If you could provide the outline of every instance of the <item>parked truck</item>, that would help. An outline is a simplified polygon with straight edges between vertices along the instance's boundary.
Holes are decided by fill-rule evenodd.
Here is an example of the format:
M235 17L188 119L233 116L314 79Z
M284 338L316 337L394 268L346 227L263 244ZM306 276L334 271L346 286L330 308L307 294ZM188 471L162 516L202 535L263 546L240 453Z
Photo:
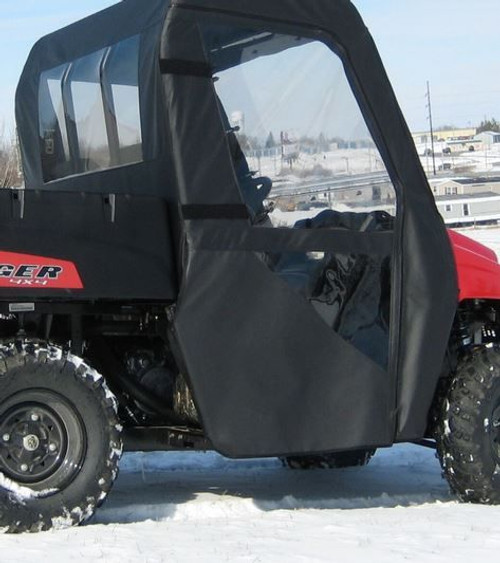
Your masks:
M31 52L17 89L16 112L26 189L0 191L0 527L10 532L37 531L85 522L104 501L116 477L122 450L215 450L231 458L278 456L291 468L336 467L365 464L376 449L408 441L436 447L450 488L465 502L499 502L500 362L498 351L500 268L494 252L444 227L410 135L369 32L349 0L252 0L127 0L41 39ZM315 193L324 205L299 211L288 203ZM292 159L285 144L292 136L296 147Z

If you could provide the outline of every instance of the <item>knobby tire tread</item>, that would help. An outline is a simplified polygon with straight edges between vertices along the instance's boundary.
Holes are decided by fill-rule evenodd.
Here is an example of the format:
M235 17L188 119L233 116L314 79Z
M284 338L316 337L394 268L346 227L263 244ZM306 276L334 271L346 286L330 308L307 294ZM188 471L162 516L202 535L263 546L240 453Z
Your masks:
M493 348L484 348L475 351L461 361L446 393L439 402L436 431L435 435L438 455L443 471L452 491L463 501L487 504L496 504L500 502L500 475L496 476L498 466L494 457L488 435L492 421L488 419L492 408L491 402L498 392L500 384L500 355L498 350Z
M121 427L118 420L116 399L109 390L103 377L78 358L63 352L60 348L39 342L20 343L16 342L0 343L0 384L27 366L36 377L50 377L55 382L64 380L65 384L83 390L88 389L97 402L94 406L98 411L105 429L104 434L109 443L102 445L102 457L97 463L100 468L100 473L93 478L87 478L86 489L79 492L80 502L71 504L49 502L52 496L37 498L20 499L12 492L0 487L0 530L7 533L36 532L47 530L51 528L63 528L80 524L88 520L105 500L118 474L118 463L122 452ZM74 484L70 483L64 493ZM87 400L88 396L81 399Z

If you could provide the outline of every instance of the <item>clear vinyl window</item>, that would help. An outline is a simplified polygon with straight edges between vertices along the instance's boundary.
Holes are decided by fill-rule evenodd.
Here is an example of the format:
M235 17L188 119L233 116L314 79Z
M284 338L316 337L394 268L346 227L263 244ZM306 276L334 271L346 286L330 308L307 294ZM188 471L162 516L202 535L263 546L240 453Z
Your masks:
M62 83L68 69L68 65L63 65L42 74L39 90L39 114L40 148L42 159L44 181L48 181L63 177L72 173L71 168L69 146L62 89Z
M100 69L106 51L102 50L73 62L68 78L68 88L65 88L65 97L72 102L72 107L69 111L70 119L75 124L76 133L78 158L77 167L77 172L87 172L107 168L111 165L110 156L110 145L107 134L105 113L100 81Z
M116 127L112 132L117 135L115 141L112 145L116 152L112 156L114 165L121 165L141 161L143 157L142 152L142 138L138 79L139 57L139 36L135 36L114 46L109 52L104 64L103 74L104 96L109 115Z
M348 82L341 59L322 42L301 37L262 32L249 29L212 25L204 30L207 53L215 72L215 85L235 170L243 197L255 221L263 225L278 227L293 227L298 221L316 216L326 209L340 212L375 213L373 220L380 222L379 228L390 229L396 208L395 191Z
M215 78L214 84L236 178L253 225L263 228L287 228L297 230L321 230L363 233L367 240L376 232L393 230L397 196L349 83L340 57L325 44L313 39L212 23L204 28L206 50ZM311 244L310 251L276 251L255 253L259 260L293 291L307 301L322 320L338 335L385 370L388 364L392 263L391 250L378 253L357 252L341 252L333 242L321 252Z
M140 36L135 36L110 47L100 50L41 74L39 90L39 129L43 176L45 182L63 178L72 174L80 174L143 161L139 90L139 52Z

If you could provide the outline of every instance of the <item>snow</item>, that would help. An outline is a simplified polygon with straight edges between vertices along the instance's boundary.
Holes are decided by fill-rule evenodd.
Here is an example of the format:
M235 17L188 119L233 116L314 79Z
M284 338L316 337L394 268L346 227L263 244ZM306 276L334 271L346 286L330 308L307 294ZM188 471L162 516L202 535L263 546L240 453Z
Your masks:
M121 473L107 502L86 526L31 535L2 536L2 561L9 563L29 561L40 554L53 563L72 561L103 561L107 563L214 562L365 562L375 563L390 561L445 562L496 557L500 546L500 507L459 504L450 494L432 450L412 445L400 445L377 452L368 467L337 470L294 471L284 468L277 459L228 460L214 453L128 453L122 458Z
M30 488L22 486L8 478L2 473L0 473L0 487L6 490L18 500L22 503L24 500L36 497L43 497L48 495L58 490L56 489L47 489L39 491L35 491Z

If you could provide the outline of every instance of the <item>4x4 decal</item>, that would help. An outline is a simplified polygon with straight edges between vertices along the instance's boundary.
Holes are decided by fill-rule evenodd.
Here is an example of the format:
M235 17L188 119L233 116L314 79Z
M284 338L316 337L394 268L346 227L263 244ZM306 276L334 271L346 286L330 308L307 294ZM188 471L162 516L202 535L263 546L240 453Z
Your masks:
M0 287L29 288L37 287L51 289L82 289L83 285L80 276L74 263L67 261L53 258L9 252L0 251Z

